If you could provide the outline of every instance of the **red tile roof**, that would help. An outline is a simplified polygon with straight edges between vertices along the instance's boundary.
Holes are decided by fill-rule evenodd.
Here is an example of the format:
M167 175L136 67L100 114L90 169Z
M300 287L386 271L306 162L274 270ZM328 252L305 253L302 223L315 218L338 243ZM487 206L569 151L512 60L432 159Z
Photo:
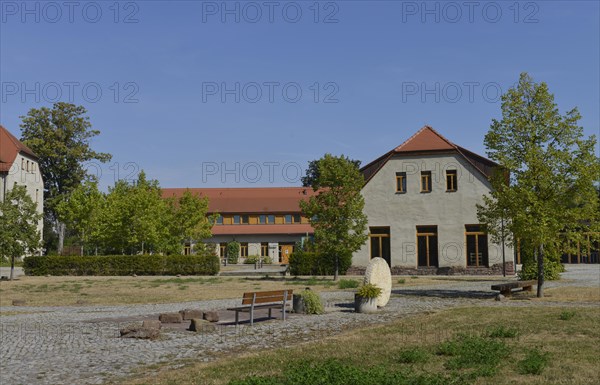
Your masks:
M186 190L201 196L208 197L209 201L209 213L233 213L237 214L250 213L267 213L271 214L278 213L300 213L299 200L307 200L312 196L317 194L310 188L300 188L294 187L286 188L273 187L269 188L163 188L162 193L164 198L173 197L181 197Z
M499 167L498 164L484 157L474 153L466 149L451 142L431 127L426 125L403 143L365 166L361 168L366 183L383 167L388 160L394 156L423 153L446 152L452 152L457 153L462 157L477 170L487 178L489 178L495 168Z
M4 127L0 124L0 172L8 172L19 153L24 153L36 160L38 159L34 152L21 142Z
M258 225L216 225L212 227L212 234L215 235L255 235L259 234L264 235L269 235L276 234L280 235L284 234L286 235L311 234L315 232L309 224L290 224L268 225Z

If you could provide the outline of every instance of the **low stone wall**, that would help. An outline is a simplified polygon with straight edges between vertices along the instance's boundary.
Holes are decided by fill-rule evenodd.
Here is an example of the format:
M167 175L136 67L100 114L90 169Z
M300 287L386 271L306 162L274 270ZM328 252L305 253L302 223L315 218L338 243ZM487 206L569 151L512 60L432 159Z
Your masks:
M462 267L458 266L452 267L424 267L414 268L399 266L395 266L391 268L392 275L473 275L502 275L502 264L495 264L489 267ZM351 266L346 273L348 275L363 275L367 267L355 266ZM506 262L506 274L511 275L515 273L513 262Z

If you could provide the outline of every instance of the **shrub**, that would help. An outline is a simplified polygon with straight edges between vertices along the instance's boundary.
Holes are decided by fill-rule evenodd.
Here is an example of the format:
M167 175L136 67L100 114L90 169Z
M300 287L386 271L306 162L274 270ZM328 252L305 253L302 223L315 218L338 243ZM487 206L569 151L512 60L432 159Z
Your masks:
M214 253L206 253L202 255L171 256L151 255L141 255L125 256L121 255L111 256L32 256L24 259L24 270L26 275L90 275L107 276L146 275L214 275L218 273L220 268L219 258Z
M399 279L398 280L398 284L403 284L407 281L403 278Z
M362 286L361 286L357 292L357 295L363 298L376 298L381 294L382 290L382 289L372 284L366 284Z
M563 310L559 316L559 319L562 320L566 321L572 319L576 314L576 312L574 311L569 311L565 310L564 312Z
M235 241L232 241L227 244L226 254L227 256L227 262L230 264L237 264L238 262L240 250L240 246L239 242Z
M493 338L515 338L518 334L518 330L515 328L506 327L502 325L500 325L495 327L488 330L487 335L488 337Z
M423 349L417 347L401 351L398 356L400 363L423 363L428 361L429 357L429 353Z
M299 293L304 302L305 314L324 314L324 307L321 300L320 296L312 290L304 290Z
M548 363L548 353L543 353L535 349L528 352L524 359L518 362L517 366L519 374L527 374L540 375Z
M347 279L343 279L338 282L338 288L341 289L345 289L356 288L359 286L359 282L355 280Z
M244 261L244 264L254 264L260 261L260 256L256 255L251 255L247 257L246 257Z

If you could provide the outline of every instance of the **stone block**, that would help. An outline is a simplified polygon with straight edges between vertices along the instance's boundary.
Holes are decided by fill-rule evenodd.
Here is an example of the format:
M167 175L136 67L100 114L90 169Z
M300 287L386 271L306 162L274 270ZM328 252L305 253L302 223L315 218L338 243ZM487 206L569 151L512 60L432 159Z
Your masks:
M142 327L146 328L150 328L161 329L162 325L161 321L157 320L146 320L142 322Z
M204 320L211 322L218 322L219 320L219 315L217 311L206 311L208 312L204 312L203 317Z
M159 315L159 321L162 323L182 323L182 315L179 313L163 313Z
M190 320L195 318L202 319L203 317L203 313L201 310L197 309L184 309L179 312L182 316L183 321L184 320Z
M189 327L188 330L196 332L212 332L216 331L216 326L210 322L206 320L194 318L195 319L192 319Z

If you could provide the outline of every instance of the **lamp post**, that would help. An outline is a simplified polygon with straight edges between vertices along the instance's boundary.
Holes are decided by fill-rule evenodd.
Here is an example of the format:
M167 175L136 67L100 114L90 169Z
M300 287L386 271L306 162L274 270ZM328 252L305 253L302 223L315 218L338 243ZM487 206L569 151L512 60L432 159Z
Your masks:
M504 219L504 210L501 219L501 233L502 241L501 239L502 249L502 264L503 276L506 277L505 252L505 238Z

